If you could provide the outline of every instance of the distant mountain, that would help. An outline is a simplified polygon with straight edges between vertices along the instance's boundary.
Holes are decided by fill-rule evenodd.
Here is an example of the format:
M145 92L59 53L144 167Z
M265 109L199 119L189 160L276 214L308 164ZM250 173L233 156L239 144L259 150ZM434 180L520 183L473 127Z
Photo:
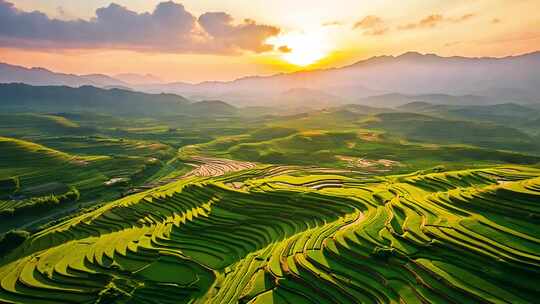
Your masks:
M500 118L505 117L515 119L527 119L540 117L540 109L514 103L505 103L493 105L453 105L443 104L439 105L426 102L413 102L397 107L397 109L411 112L422 113L432 113L437 111L441 112L444 111L450 114L464 118L468 117L472 119L477 119L492 118L484 120L490 121L494 118Z
M425 101L440 103L481 104L494 104L504 102L531 103L540 102L540 52L502 58L484 58L442 57L435 55L410 52L399 56L383 56L370 58L346 67L321 70L307 71L263 77L247 77L229 82L205 82L197 84L178 83L138 86L139 89L152 92L171 92L189 96L218 98L229 102L253 105L267 105L283 92L297 88L319 90L345 99L362 101L363 98L376 95L382 96L389 93L408 96L421 95L435 98ZM394 106L414 101L414 98L386 104L369 104L380 106Z
M445 94L431 94L411 95L407 95L395 93L389 93L391 94L376 95L363 98L357 100L358 103L368 105L374 106L395 107L399 107L406 104L425 103L434 104L457 105L480 105L484 104L497 103L497 100L492 98L482 96L470 95L456 96Z
M136 91L130 87L124 86L119 86L111 85L107 85L109 86L104 86L100 88L107 89L117 89L129 91Z
M318 102L326 95L335 96L337 101L346 100L352 102L381 107L392 107L416 101L423 101L432 103L470 105L474 104L525 103L540 103L540 51L524 55L494 58L443 57L436 55L411 52L396 56L382 56L370 58L345 67L263 76L246 77L227 82L211 81L194 84L180 82L170 83L161 83L155 76L149 75L125 74L118 75L122 80L103 75L78 75L55 73L45 69L37 68L30 69L6 64L0 64L0 82L6 83L19 82L37 85L63 85L72 86L91 85L99 87L128 87L149 93L167 93L180 94L194 100L222 100L234 105L249 106L267 106L280 105L281 95L292 90L293 95L304 95L293 100L302 108ZM299 88L304 91L299 94L295 93ZM312 90L320 92L314 95Z
M422 101L414 101L395 107L399 110L414 112L422 113L424 112L428 112L435 106L431 103L430 103Z
M318 90L306 88L294 88L283 92L275 97L273 104L289 108L300 108L302 107L312 109L321 109L326 107L330 107L342 104L346 104L348 102L345 98L334 95Z
M205 113L209 116L218 115L232 115L237 113L238 109L231 105L222 101L216 100L207 100L203 101L193 102L189 107L187 111L190 114L199 115Z
M346 105L331 109L332 110L345 110L354 113L367 115L385 113L391 113L396 111L396 110L389 108L385 108L373 107L364 105L354 104L346 104Z
M128 73L124 73L122 74L113 75L115 79L118 79L124 82L132 85L151 84L156 84L163 83L164 81L158 77L154 75L150 74L140 75L142 74Z
M339 76L357 77L366 86L375 89L411 95L428 94L475 95L504 98L511 98L515 96L521 99L527 98L527 101L539 101L540 91L540 51L523 55L498 58L443 57L432 54L422 54L414 52L409 52L396 57L390 56L376 57L342 68ZM501 96L501 91L511 91L510 96Z
M0 111L5 112L82 112L87 111L91 112L124 115L169 115L177 113L183 113L189 110L190 102L181 96L170 94L149 94L118 89L107 90L90 86L75 88L64 86L32 86L24 84L0 84Z
M540 111L535 110L526 106L521 105L513 103L506 103L502 104L482 106L470 106L462 107L455 109L451 110L451 112L457 115L463 116L469 116L473 118L480 119L490 117L511 117L514 119L524 119L535 118L540 116Z
M83 80L83 83L80 85L89 85L102 87L104 86L108 86L113 87L111 86L120 87L124 87L130 85L127 83L122 81L106 75L100 74L90 74L88 75L82 75L76 76ZM86 81L89 83L84 83L84 81Z
M0 83L23 83L33 85L62 85L74 87L89 85L101 87L108 86L127 86L128 84L122 81L106 75L99 74L81 75L58 73L42 68L27 68L20 66L12 65L4 63L0 63Z
M540 108L531 107L513 103L507 103L492 105L438 105L425 102L413 102L397 107L397 110L422 114L427 114L439 117L443 117L449 119L454 119L465 120L475 122L487 122L497 124L503 126L516 128L533 135L538 133L540 126Z

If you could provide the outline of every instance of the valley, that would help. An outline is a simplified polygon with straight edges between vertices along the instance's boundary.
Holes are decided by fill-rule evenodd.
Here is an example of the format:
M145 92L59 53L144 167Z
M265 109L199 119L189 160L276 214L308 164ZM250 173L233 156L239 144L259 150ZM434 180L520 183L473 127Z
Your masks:
M193 102L171 95L164 104L145 114L130 105L149 101L129 98L99 112L86 112L77 104L51 102L46 112L29 97L27 107L13 107L14 103L1 103L13 113L0 113L0 215L1 219L0 302L10 303L466 303L532 303L539 296L534 282L540 280L540 179L539 129L534 122L540 118L540 111L531 106L510 104L463 106L414 102L394 107L373 107L355 104L338 105L300 113L260 108L256 113L218 101ZM94 88L96 106L104 95L118 96L119 92ZM65 91L74 96L84 88ZM4 100L17 100L11 95L1 95ZM170 111L172 99L176 105L175 113ZM150 101L157 96L145 95Z
M384 304L521 304L538 303L540 274L540 58L534 2L530 1L486 3L417 2L361 1L309 2L200 1L184 2L121 1L88 11L97 1L0 1L0 303L15 304L214 304ZM240 20L225 12L236 7Z

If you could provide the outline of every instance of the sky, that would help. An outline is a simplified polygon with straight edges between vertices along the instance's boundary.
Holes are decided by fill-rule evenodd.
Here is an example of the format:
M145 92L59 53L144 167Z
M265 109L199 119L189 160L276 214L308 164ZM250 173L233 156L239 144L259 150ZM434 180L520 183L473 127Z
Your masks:
M0 0L0 61L29 67L44 67L54 71L79 74L101 73L111 75L123 73L154 74L165 81L197 82L211 80L229 80L252 75L266 75L304 70L344 66L373 56L396 55L410 51L438 54L442 56L501 57L526 53L540 50L540 13L537 0L405 0L401 1L379 0L375 1L359 0L271 0L187 0L183 1L123 0L108 1L104 0Z

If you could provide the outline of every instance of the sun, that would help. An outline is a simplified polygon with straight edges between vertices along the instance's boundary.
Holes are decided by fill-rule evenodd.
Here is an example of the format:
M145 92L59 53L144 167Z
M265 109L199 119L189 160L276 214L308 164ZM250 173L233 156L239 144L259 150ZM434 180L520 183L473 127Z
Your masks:
M329 53L329 44L324 34L320 32L311 32L309 33L301 32L289 33L275 37L268 41L270 43L278 47L282 47L285 51L280 55L283 59L291 64L302 67L306 67L313 64L326 57Z

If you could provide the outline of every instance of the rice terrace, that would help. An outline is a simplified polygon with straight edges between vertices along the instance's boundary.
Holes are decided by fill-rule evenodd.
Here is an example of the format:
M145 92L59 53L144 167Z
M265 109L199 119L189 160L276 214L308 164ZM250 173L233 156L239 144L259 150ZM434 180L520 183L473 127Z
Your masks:
M535 1L413 2L335 0L332 4L277 0L271 6L258 1L98 1L85 3L73 1L0 0L0 304L214 303L267 304L446 303L540 303L540 41L534 31L540 24Z

